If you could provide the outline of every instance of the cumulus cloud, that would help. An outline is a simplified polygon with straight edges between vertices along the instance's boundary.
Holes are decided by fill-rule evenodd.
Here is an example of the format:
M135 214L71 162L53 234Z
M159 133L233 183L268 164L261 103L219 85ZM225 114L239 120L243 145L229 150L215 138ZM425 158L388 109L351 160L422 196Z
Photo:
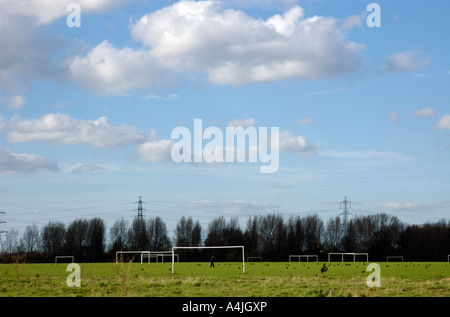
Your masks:
M84 57L77 56L70 61L69 68L71 73L72 79L86 88L100 94L121 94L129 91L143 89L153 86L162 87L170 84L173 80L170 70L164 67L146 51L127 48L117 49L107 41L104 41L95 47Z
M29 173L38 171L45 170L55 171L59 169L58 164L54 160L37 155L33 154L21 153L20 154L11 152L10 150L0 146L0 173Z
M397 112L393 111L391 113L390 111L389 117L388 117L391 122L397 124L400 122L399 118L399 114Z
M37 79L56 79L64 73L64 67L59 63L53 60L52 57L62 46L68 49L68 45L62 38L52 34L44 34L39 27L29 27L33 20L29 17L9 15L4 12L5 6L1 4L0 19L0 36L2 49L0 51L0 92L12 98L17 95L21 95L29 89L30 82Z
M119 5L125 2L125 0L60 0L56 1L40 0L0 0L0 4L4 13L12 15L32 17L36 20L36 25L49 24L60 18L68 15L67 6L72 3L78 3L83 13L90 13L101 12L103 11Z
M125 0L60 0L56 1L40 0L0 0L0 36L2 49L0 51L0 92L8 96L14 96L25 92L30 89L31 82L35 80L51 80L64 81L70 76L67 68L66 57L71 55L80 48L80 42L67 40L62 36L44 31L43 26L53 23L60 18L64 19L71 13L66 10L69 3L80 3L81 14L99 13L121 4Z
M320 147L320 142L316 141L313 145L308 143L305 137L301 136L296 136L292 134L289 130L287 130L280 133L279 138L279 149L290 152L295 153L303 157L316 155L319 147Z
M418 51L409 51L405 52L399 53L388 56L382 67L383 70L390 72L397 72L410 71L428 65L430 61L428 58L421 59L422 52Z
M23 107L26 103L26 98L20 95L16 95L16 96L11 97L8 102L7 108L12 109L19 109Z
M10 131L6 136L6 140L11 143L42 141L46 141L55 142L62 145L77 144L85 145L96 148L113 148L123 146L130 144L138 144L145 140L145 134L139 131L133 126L123 124L114 126L109 124L106 117L101 117L95 120L90 121L73 118L65 114L56 113L54 114L47 114L35 120L13 120L7 124Z
M252 17L242 11L229 8L217 1L181 1L144 16L138 20L131 23L130 28L133 39L142 43L143 49L117 48L105 41L94 47L85 57L79 56L73 59L70 65L71 72L76 80L103 93L115 93L162 83L176 75L197 74L205 74L212 84L238 85L294 78L308 79L337 76L358 71L360 59L359 53L365 47L347 40L345 31L341 30L336 19L316 16L306 17L303 9L295 6L281 15L275 15L265 20Z
M439 119L439 120L432 128L432 129L437 130L450 130L450 114L447 114L445 115Z
M425 117L434 116L438 113L436 111L429 106L428 106L423 109L419 110L417 110L413 111L413 115L419 117Z
M175 142L173 140L163 139L156 139L144 143L139 146L137 152L140 156L143 163L148 163L167 161L171 160L171 149Z

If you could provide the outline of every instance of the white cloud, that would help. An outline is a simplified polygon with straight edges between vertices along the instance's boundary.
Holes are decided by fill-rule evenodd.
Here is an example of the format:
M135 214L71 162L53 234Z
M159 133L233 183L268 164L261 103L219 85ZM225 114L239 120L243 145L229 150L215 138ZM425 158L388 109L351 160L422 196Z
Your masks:
M322 151L321 156L330 158L339 159L350 164L354 167L356 166L363 167L372 167L377 165L396 164L403 164L411 159L411 157L405 154L397 152L392 152L372 150L363 150L359 151Z
M389 115L389 120L393 123L398 124L399 122L399 116L397 112L392 111Z
M227 126L230 127L236 128L239 127L245 128L247 127L251 127L255 125L255 121L254 118L247 118L245 119L233 119L229 122Z
M436 111L429 106L428 106L423 109L419 110L417 110L413 111L413 115L419 117L423 117L434 116L438 113Z
M173 140L163 139L159 139L155 140L149 141L142 144L138 147L137 152L140 155L142 162L147 163L166 161L171 160L171 149L175 142Z
M243 200L225 201L219 201L203 200L201 201L193 201L180 204L180 207L187 208L202 212L214 212L215 214L236 215L240 215L261 214L276 210L280 208L280 205L262 201L247 201Z
M288 184L278 184L272 183L268 183L264 186L269 188L284 189L289 189L293 188L293 186Z
M321 17L304 17L304 10L296 5L282 15L275 15L265 20L252 17L241 11L229 8L217 1L181 1L144 16L130 25L132 37L143 44L143 49L117 48L105 41L93 48L84 58L79 56L72 60L70 67L73 76L76 80L101 93L118 93L165 83L173 84L174 76L205 74L212 84L238 85L294 78L308 79L337 76L358 71L360 59L359 53L364 46L348 41L344 31L340 29L336 19Z
M47 32L43 30L43 26L53 23L60 18L64 19L71 13L66 11L68 3L80 3L81 14L100 13L124 3L126 0L59 0L55 1L43 0L0 0L0 37L1 41L0 60L0 91L9 96L22 94L28 90L32 81L38 79L45 80L49 79L59 81L67 79L68 71L65 59L73 54L74 50L80 48L80 42L68 40L53 32Z
M384 70L390 72L397 72L410 71L428 65L430 61L428 58L420 59L421 55L421 51L409 51L395 54L388 56L382 68Z
M66 17L70 12L66 11L67 7L70 3L76 3L80 5L81 13L98 13L119 5L125 2L125 0L59 0L55 1L43 0L0 0L0 5L4 13L12 15L19 15L35 18L38 25L45 24L49 24L62 17Z
M290 131L287 130L280 133L279 138L279 149L282 150L295 153L301 156L312 156L317 154L317 151L320 146L320 142L315 142L313 145L309 144L303 136L297 136L293 135Z
M71 75L74 80L90 90L100 94L121 94L129 91L143 89L153 86L162 86L167 85L171 82L170 71L159 64L149 53L145 51L128 48L117 49L107 41L104 41L95 47L84 57L77 56L70 61L69 66Z
M33 154L29 154L23 153L19 154L11 152L10 150L0 146L0 173L29 173L44 170L48 170L55 171L59 169L58 164L54 160L37 155Z
M62 145L75 144L85 145L96 148L111 148L140 143L145 140L145 134L137 130L135 127L123 124L114 126L109 124L106 117L101 117L96 120L90 121L79 119L75 119L65 114L55 113L57 114L47 114L35 120L13 120L8 123L8 127L11 131L6 136L6 140L11 143L41 141L51 141Z
M349 18L344 19L342 26L343 29L350 29L354 27L359 27L363 26L364 19L366 18L367 13L365 12L361 13L361 14L348 17Z
M72 168L72 173L76 174L87 173L98 171L105 171L105 169L97 165L91 164L77 164L76 166Z
M308 125L313 124L313 119L310 117L305 117L298 119L296 122L297 125Z
M0 51L0 92L10 97L21 95L29 89L30 82L37 79L52 79L59 78L64 72L63 67L60 63L53 60L52 58L61 47L65 48L67 53L70 49L70 45L60 37L53 34L46 34L42 32L40 28L31 26L33 20L29 17L9 15L4 12L5 7L0 4L2 9L0 12L0 37L2 49Z
M8 103L7 108L12 109L19 109L23 107L26 103L26 98L20 95L18 95L10 98Z
M440 201L442 202L420 203L413 203L409 202L403 203L397 203L395 202L391 203L387 203L385 204L383 209L387 211L409 211L413 212L417 211L424 212L428 212L440 209L448 209L450 206L450 201Z
M432 129L437 130L450 130L450 114L445 114L432 128Z

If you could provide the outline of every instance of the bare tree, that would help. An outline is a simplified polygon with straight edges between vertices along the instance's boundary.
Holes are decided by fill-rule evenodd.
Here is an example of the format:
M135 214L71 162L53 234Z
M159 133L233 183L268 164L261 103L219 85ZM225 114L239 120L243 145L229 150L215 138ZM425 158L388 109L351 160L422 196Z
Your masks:
M19 243L18 238L19 234L17 230L15 229L10 229L5 235L5 240L3 243L3 248L5 251L5 253L12 254L17 252L19 247Z
M66 232L65 225L61 222L53 222L51 221L41 229L41 237L43 249L44 253L48 255L54 255L62 251L65 241L65 236Z
M82 256L82 249L86 248L88 244L87 238L88 232L88 221L85 219L76 219L70 223L66 231L65 242L66 249L69 254L74 255L77 260L81 260Z
M125 219L121 218L121 219L116 220L110 230L110 233L111 247L113 251L118 251L126 249L128 246L128 223Z
M146 230L150 246L150 249L157 251L161 251L170 249L171 245L170 240L168 236L167 229L166 225L160 217L155 217L157 218L152 218L147 221L146 226Z
M305 240L304 224L302 218L298 215L294 215L296 216L291 216L288 220L286 227L287 232L288 248L290 254L299 254L303 253L305 243L304 238Z
M133 221L131 226L128 231L128 235L129 247L135 250L145 250L149 248L149 240L146 228L145 222L143 219L135 218Z
M281 215L273 214L258 217L258 227L261 252L264 256L270 260L274 260L279 258L283 255L286 250L286 231L283 219Z
M96 261L102 259L105 248L105 233L106 229L105 224L103 220L99 218L94 218L88 221L88 225L87 236L88 252L90 256L91 260Z
M184 247L189 246L201 246L201 226L198 220L195 224L192 217L188 217L182 216L178 222L176 226L175 233L175 239L174 239L176 246Z
M226 245L226 242L224 233L226 226L226 221L224 217L220 215L220 217L213 219L208 225L208 232L205 241L205 245L208 246L217 246Z
M317 214L308 216L304 219L305 227L305 247L306 251L311 252L319 252L321 245L321 240L323 232L323 221L319 218Z
M244 233L243 238L245 249L247 252L249 256L259 256L261 255L261 251L258 247L259 238L258 229L258 218L259 217L255 216L253 218L249 217L246 224L246 229Z
M324 244L327 249L331 251L338 251L342 250L343 245L344 231L344 227L339 216L329 219L327 223L326 228L324 232Z
M34 223L33 225L28 225L25 230L21 241L24 246L27 253L32 253L37 251L40 243L39 230L38 226Z

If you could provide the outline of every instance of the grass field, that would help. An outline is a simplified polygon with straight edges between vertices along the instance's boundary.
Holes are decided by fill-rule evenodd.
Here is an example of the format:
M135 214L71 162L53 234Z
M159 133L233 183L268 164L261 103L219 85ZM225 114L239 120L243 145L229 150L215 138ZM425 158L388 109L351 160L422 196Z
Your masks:
M371 272L366 271L368 263L333 262L329 263L319 262L291 262L245 263L245 273L242 272L242 263L219 263L213 268L209 268L209 263L175 263L175 274L171 272L172 263L153 263L149 264L131 263L80 263L81 273L81 287L67 287L67 277L72 273L67 271L67 263L53 264L30 264L26 263L0 264L0 297L71 297L75 296L90 297L123 297L128 296L141 297L145 296L160 297L317 297L325 296L334 297L450 297L450 262L377 262L380 266L381 287L369 287L366 281Z

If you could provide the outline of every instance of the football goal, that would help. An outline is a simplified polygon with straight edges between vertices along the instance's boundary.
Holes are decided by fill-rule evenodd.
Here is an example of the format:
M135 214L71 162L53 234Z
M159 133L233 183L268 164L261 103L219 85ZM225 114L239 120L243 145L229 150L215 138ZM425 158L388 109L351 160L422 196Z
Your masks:
M403 256L387 256L386 258L386 262L389 262L391 260L395 261L404 262L404 260Z
M61 259L69 259L71 263L74 263L74 256L55 256L55 263L58 263L58 260Z
M329 253L328 256L328 262L331 262L331 257L333 256L340 255L341 259L341 262L344 262L344 256L347 260L350 257L352 260L352 262L356 262L356 259L361 257L365 257L365 261L368 262L368 253L351 253L346 252L342 253Z
M244 246L206 246L202 247L172 247L172 273L174 273L174 268L175 260L174 262L175 256L175 250L184 249L234 249L239 248L237 249L242 249L242 265L243 273L245 273L245 265L244 250Z
M144 258L147 257L148 259L148 263L152 262L151 261L150 258L155 258L156 260L154 261L159 262L159 258L161 258L161 262L164 263L164 257L171 257L172 255L172 251L143 251L141 254L141 263L144 263ZM174 254L175 258L176 256L176 261L179 262L179 256L178 254Z
M315 259L315 262L318 262L318 256L316 255L289 255L289 262L291 262L291 259L294 258L298 258L298 260L300 263L302 258L306 258L306 260L308 263L310 258Z
M116 263L123 262L124 258L125 257L126 257L131 261L135 260L134 259L134 256L130 258L130 255L138 255L140 256L141 264L142 262L143 258L142 254L144 253L147 254L151 251L117 251L116 254ZM127 256L124 256L125 255Z

